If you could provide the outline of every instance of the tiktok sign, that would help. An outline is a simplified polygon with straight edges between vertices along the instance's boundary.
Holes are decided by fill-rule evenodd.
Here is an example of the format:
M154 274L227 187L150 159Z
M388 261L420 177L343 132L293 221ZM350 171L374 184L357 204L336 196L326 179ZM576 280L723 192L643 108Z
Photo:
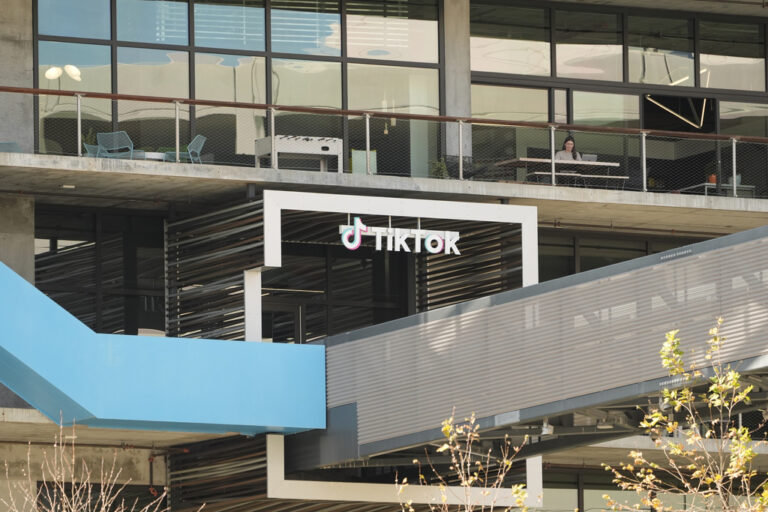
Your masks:
M432 254L460 254L457 244L460 238L459 232L449 231L381 227L366 226L359 217L355 217L352 225L340 225L339 230L342 244L349 250L357 250L361 245L363 236L375 236L375 249L381 252L385 246L387 251L421 253L423 248L425 252ZM412 251L410 243L414 246Z

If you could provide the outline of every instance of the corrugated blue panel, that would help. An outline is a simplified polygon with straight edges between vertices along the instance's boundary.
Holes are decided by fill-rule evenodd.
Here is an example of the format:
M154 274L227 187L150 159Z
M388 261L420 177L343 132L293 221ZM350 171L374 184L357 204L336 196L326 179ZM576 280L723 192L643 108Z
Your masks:
M210 432L239 432L252 434L266 432L294 432L325 427L325 348L316 346L96 334L0 262L0 381L53 420L105 427Z

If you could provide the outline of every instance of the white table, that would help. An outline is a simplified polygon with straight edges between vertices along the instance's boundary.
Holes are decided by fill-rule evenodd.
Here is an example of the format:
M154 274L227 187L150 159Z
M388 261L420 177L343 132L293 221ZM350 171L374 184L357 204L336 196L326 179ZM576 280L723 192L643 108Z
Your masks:
M686 187L679 189L679 192L694 191L697 189L703 189L704 195L708 196L710 192L717 190L717 184L715 183L706 182ZM753 185L737 185L736 188L737 195L740 197L754 197L756 187ZM720 184L720 190L724 191L726 196L733 196L733 184Z
M555 177L564 177L584 179L602 179L611 182L625 184L630 176L622 175L596 174L595 171L600 168L618 168L621 164L617 162L572 160L554 160L556 170ZM551 171L534 171L528 172L528 164L544 164L551 166L552 160L548 158L519 157L494 163L496 167L526 167L526 177L533 176L537 178L553 175ZM569 170L562 169L564 167Z
M328 157L337 157L338 172L343 173L343 142L341 138L280 135L276 135L274 139L274 155L272 145L272 137L256 139L255 144L255 167L260 169L260 157L271 156L273 160L272 167L278 169L278 154L288 154L292 158L308 158L320 160L320 169L323 173L328 171Z

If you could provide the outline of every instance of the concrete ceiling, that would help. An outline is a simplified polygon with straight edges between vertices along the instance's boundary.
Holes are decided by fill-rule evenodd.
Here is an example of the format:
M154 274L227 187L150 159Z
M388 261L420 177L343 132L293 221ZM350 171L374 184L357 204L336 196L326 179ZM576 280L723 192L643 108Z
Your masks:
M518 183L500 183L387 176L262 169L242 167L166 163L5 153L0 153L0 194L20 194L34 197L38 204L167 212L200 209L245 198L248 183L260 188L287 189L319 192L509 203L539 207L540 226L630 233L637 232L700 237L704 238L741 231L768 223L768 201L759 199L718 197L668 193L646 193L618 190L589 189Z

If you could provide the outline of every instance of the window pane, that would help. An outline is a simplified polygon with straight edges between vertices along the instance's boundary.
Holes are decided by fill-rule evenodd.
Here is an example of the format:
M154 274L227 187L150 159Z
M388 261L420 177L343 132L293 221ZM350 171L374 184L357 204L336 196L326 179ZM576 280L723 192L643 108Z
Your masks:
M186 1L157 0L117 0L117 40L129 41L174 44L184 45L188 44L188 5Z
M768 136L768 104L745 103L720 101L719 105L720 109L720 133L727 134L764 137Z
M683 19L669 19L629 16L628 21L629 78L630 82L680 86L695 86L692 21Z
M39 67L38 72L39 84L42 89L49 89L100 92L111 92L111 69L110 48L106 46L40 41L38 48ZM76 100L72 97L40 95L39 105L40 127L40 148L42 152L62 154L77 154ZM83 141L88 144L95 143L95 133L102 131L111 131L111 100L88 98L82 98L82 117Z
M196 0L194 7L195 26L194 40L196 46L257 51L263 51L265 47L265 23L264 0Z
M567 95L567 90L557 89L554 92L554 108L555 110L553 120L556 123L568 123Z
M573 91L573 123L586 125L639 128L639 104L637 96L617 94L608 94L579 91Z
M188 77L189 73L188 54L180 51L131 48L120 47L118 51L118 92L124 94L172 97L188 97ZM175 111L173 103L155 103L120 100L118 104L118 117L119 129L127 131L136 149L155 152L169 151L175 148ZM184 104L181 108L181 144L189 143L188 123L189 115L189 107Z
M420 0L416 1L390 0L364 1L359 0L347 2L347 48L350 57L405 61L438 63L438 41L437 2L433 0Z
M356 64L349 63L348 68L348 101L350 110L373 110L390 113L405 113L435 115L439 113L439 99L438 70L432 69ZM428 176L430 165L438 160L440 122L408 120L376 117L371 119L371 149L376 151L376 165L378 174L393 174L409 176ZM350 148L358 150L365 149L365 127L362 119L350 119Z
M271 44L273 52L282 53L341 56L341 39L340 18L338 1L306 2L299 0L274 0L271 5Z
M561 77L618 81L622 81L622 48L619 15L587 12L556 11L557 75Z
M91 38L110 39L110 13L109 0L38 0L38 30L39 34Z
M550 34L549 11L544 9L522 8L472 2L470 6L471 26L470 50L471 54L471 68L475 71L483 71L532 75L550 75Z
M482 85L474 84L472 88L472 117L516 121L533 121L544 122L548 121L548 90L542 89Z
M335 108L341 108L341 63L331 62L279 59L272 59L272 104L286 105Z
M264 112L260 110L203 105L197 105L195 110L196 132L207 138L204 147L204 155L210 155L210 160L215 163L253 165L254 140L265 136ZM254 103L266 103L265 78L265 57L198 53L195 56L195 93L197 99Z
M765 82L764 41L762 29L759 25L716 23L701 21L700 26L700 53L700 82L702 87L761 91L765 91Z

